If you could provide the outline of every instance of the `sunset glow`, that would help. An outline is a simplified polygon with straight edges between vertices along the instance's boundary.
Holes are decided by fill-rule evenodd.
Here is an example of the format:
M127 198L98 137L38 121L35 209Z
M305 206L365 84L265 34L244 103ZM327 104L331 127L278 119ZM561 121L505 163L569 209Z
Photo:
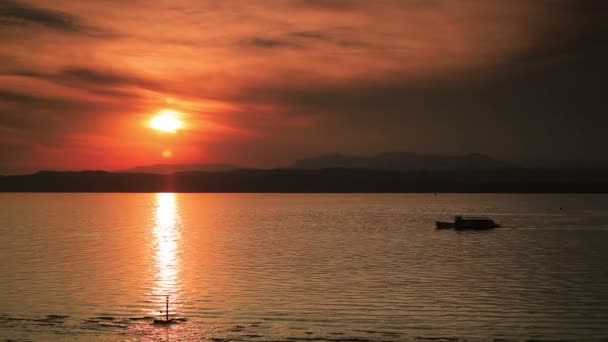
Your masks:
M175 132L183 127L183 123L178 116L178 112L171 110L164 110L157 115L152 118L150 122L150 127L156 130L167 132Z
M607 67L602 46L589 37L603 37L604 12L577 0L544 1L354 0L281 0L224 2L185 0L144 2L95 0L82 1L0 0L0 175L34 173L40 170L119 170L169 161L163 151L172 149L171 163L198 164L225 162L240 166L267 168L287 166L299 159L329 154L366 155L397 151L443 155L465 155L473 152L503 160L571 160L603 163L608 160L604 147L608 138L601 130L605 125L603 86ZM514 143L467 132L489 132L498 137L511 136Z
M417 341L421 340L608 341L608 236L608 143L605 87L608 76L608 0L144 0L0 0L0 277L0 341L126 340L131 341Z

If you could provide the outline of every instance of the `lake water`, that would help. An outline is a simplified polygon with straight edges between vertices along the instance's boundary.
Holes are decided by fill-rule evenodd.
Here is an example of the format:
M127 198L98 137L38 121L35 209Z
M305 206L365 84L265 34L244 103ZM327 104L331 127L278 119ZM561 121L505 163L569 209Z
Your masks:
M315 340L338 341L538 340L608 340L608 195L472 195L204 194L161 194L0 194L0 338L21 341L196 341L200 340L281 341ZM435 231L434 220L451 218L455 214L485 214L507 227L489 231L469 232ZM165 295L170 295L170 312L186 321L169 327L155 326L150 322L165 306Z

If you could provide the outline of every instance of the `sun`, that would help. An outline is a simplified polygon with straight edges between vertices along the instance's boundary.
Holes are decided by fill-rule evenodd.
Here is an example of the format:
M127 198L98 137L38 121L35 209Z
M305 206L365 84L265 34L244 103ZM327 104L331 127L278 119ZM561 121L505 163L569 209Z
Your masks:
M157 130L165 132L175 132L179 129L183 127L183 122L179 118L179 112L172 110L163 110L151 119L150 123L150 127Z

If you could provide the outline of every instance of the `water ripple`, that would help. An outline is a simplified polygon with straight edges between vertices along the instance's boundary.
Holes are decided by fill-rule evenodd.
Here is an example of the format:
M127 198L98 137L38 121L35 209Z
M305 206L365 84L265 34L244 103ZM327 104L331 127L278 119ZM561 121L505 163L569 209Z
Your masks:
M16 340L147 340L356 341L547 340L591 341L608 339L608 251L605 246L608 236L608 195L439 195L263 195L223 194L1 194L0 235L0 336ZM489 213L508 228L485 232L434 231L433 220L448 218L455 213L470 214ZM175 317L185 317L189 320L167 328L151 324L164 308L166 295L170 295L170 313Z

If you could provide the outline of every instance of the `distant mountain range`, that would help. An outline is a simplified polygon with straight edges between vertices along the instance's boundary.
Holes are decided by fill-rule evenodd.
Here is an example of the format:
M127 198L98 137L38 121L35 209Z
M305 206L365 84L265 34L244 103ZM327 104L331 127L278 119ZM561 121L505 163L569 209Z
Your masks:
M420 154L405 152L392 152L388 153L383 153L371 156L352 156L340 154L331 154L310 158L297 160L289 168L302 169L348 168L353 169L388 170L395 171L420 171L424 170L431 171L457 171L494 169L515 167L516 165L494 159L484 155L475 153L474 154L450 156L427 154Z
M318 170L332 168L357 169L396 171L457 171L494 169L516 167L515 164L500 161L481 154L474 154L451 156L412 153L406 152L391 152L368 156L358 156L339 154L330 154L298 160L286 167L290 169ZM157 164L146 166L140 166L116 172L167 174L182 172L222 172L250 168L229 164Z
M156 165L139 166L125 170L118 171L116 172L129 173L140 173L163 174L169 174L181 172L190 172L194 171L209 172L221 172L230 171L238 169L242 169L242 167L228 164L154 164Z
M43 171L28 175L0 176L0 192L162 192L166 191L183 192L395 192L485 192L508 193L568 193L573 192L608 193L608 166L579 163L558 163L553 166L509 163L478 154L448 156L399 152L393 152L367 156L354 156L333 154L298 160L287 167L271 169L256 169L227 164L161 164L137 167L116 172L96 171L69 172Z
M300 169L246 169L218 172L181 172L173 174L131 173L114 173L102 171L65 172L42 171L31 175L0 176L0 192L261 192L302 193L320 192L333 193L425 193L465 193L469 192L486 193L608 193L608 168L576 169L538 169L516 168L493 169L470 171L400 171L335 168L327 168L322 170Z
M482 154L474 153L463 155L448 155L422 154L406 152L388 152L367 156L348 155L336 153L300 159L288 165L277 168L255 168L223 163L162 164L146 165L123 170L116 170L111 173L132 174L149 174L166 175L197 172L208 173L228 173L238 171L269 171L282 169L286 170L319 171L333 169L341 169L353 171L360 171L413 172L436 172L443 173L448 172L461 174L466 173L471 174L488 171L496 171L495 175L508 175L512 176L526 174L526 177L515 177L522 180L533 174L553 175L578 170L596 171L608 169L608 164L604 163L579 161L534 161L508 162L495 159Z
M95 171L69 172L43 171L30 175L0 176L0 191L51 192L161 192L165 191L186 192L495 192L520 193L595 192L608 193L608 166L547 167L503 162L480 154L453 156L430 155L400 152L395 152L366 156L353 156L334 154L298 160L287 167L274 169L255 169L226 164L161 164L137 167L117 172Z

